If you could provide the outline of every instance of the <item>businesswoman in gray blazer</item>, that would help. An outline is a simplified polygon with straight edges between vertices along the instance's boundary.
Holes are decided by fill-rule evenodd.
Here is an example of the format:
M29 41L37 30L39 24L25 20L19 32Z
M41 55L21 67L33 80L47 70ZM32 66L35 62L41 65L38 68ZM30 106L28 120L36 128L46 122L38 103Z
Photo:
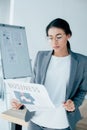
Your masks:
M39 51L37 55L34 67L33 75L31 81L31 82L40 84L44 84L52 101L56 108L51 110L38 111L31 113L28 110L25 117L26 120L30 119L29 126L29 130L75 130L75 126L76 124L81 118L79 107L82 103L84 99L85 95L87 91L87 57L85 56L71 51L69 40L72 35L72 33L69 25L67 21L66 21L62 19L58 18L49 23L49 24L46 29L46 33L48 41L52 48L52 50L50 51ZM16 108L15 102L14 101L12 106ZM20 106L19 104L19 107L17 107L18 109Z

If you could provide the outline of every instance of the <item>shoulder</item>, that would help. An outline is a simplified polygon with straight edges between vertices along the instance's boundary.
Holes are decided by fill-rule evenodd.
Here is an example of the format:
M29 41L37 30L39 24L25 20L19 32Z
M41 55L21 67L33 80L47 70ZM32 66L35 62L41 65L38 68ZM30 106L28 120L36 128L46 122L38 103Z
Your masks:
M44 56L52 54L52 51L50 50L46 50L48 51L38 51L37 56Z
M35 63L40 62L41 65L41 61L42 62L47 59L49 59L50 56L51 58L52 52L51 50L46 50L48 51L38 51L35 59Z
M44 50L42 51L38 51L39 54L47 54L53 51L49 50Z
M86 71L87 69L87 56L79 53L73 52L71 52L71 54L78 62L79 64L80 62L80 65L85 67Z
M83 61L87 62L87 56L79 53L73 52L71 50L71 54L79 61Z

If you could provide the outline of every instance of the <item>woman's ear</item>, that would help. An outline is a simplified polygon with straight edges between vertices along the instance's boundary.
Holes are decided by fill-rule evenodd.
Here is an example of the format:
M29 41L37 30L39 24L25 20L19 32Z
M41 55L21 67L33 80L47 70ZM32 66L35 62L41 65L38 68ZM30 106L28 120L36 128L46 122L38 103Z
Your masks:
M67 39L70 39L71 37L71 35L69 33L67 36Z

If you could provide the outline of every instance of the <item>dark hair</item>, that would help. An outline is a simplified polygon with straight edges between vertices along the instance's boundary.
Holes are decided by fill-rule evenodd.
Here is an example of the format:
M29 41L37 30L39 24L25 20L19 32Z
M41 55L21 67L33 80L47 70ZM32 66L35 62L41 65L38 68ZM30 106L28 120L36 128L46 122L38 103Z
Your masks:
M46 28L46 34L48 37L48 30L53 27L55 27L63 29L67 36L68 34L72 35L72 32L68 23L68 22L60 18L58 18L50 22ZM69 41L67 41L67 45L68 49L70 49L70 45Z

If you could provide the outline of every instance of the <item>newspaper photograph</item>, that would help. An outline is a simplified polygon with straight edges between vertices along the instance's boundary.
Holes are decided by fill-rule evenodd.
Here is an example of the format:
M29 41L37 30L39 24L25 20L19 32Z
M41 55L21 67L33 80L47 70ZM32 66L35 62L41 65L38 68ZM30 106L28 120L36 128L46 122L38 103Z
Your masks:
M12 80L7 80L5 81L6 89L7 90L6 93L8 93L9 97L8 95L8 99L10 103L12 99L16 99L21 103L25 105L27 109L29 109L31 111L36 111L40 110L38 111L43 110L54 109L55 107L52 102L50 98L44 85L39 84L29 83Z

